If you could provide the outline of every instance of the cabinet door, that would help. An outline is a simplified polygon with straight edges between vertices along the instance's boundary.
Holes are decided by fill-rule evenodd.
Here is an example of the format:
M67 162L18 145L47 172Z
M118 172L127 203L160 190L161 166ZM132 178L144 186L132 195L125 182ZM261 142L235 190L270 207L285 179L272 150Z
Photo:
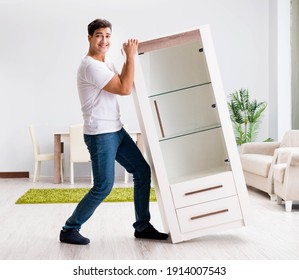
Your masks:
M198 40L186 43L182 43L179 45L160 49L141 54L139 56L143 71L143 74L148 92L149 96L174 91L196 85L204 84L210 82L210 79L206 61L199 35Z
M208 128L212 127L219 126L220 122L215 102L213 91L210 84L206 84L204 85L191 87L181 90L166 94L157 95L150 98L151 108L157 131L160 140L167 138L175 137L179 135L186 134Z
M172 138L164 141L160 141L160 148L162 153L167 174L170 184L176 183L191 179L210 175L225 171L230 170L230 166L226 163L227 157L227 152L221 128L216 128L175 138Z

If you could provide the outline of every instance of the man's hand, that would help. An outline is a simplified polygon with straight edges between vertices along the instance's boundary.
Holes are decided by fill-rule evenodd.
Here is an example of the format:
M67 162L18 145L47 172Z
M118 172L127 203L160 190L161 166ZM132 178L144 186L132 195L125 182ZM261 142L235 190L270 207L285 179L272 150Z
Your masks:
M123 45L123 49L125 53L127 58L130 59L130 58L134 58L135 54L137 53L138 45L138 40L136 39L130 39L125 43Z
M134 59L137 52L138 46L138 40L134 39L130 39L127 41L128 42L123 44L123 48L122 52L125 52L126 58L126 62L124 63L122 71L120 75L115 75L104 88L107 91L115 94L124 95L128 95L131 93L133 85L134 77Z

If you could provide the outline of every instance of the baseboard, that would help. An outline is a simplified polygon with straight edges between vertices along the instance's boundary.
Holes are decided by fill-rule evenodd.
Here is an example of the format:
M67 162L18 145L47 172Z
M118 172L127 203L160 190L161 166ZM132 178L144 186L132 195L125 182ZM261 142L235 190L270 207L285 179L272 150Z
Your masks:
M0 178L29 178L29 172L27 171L23 171L25 172L0 172Z

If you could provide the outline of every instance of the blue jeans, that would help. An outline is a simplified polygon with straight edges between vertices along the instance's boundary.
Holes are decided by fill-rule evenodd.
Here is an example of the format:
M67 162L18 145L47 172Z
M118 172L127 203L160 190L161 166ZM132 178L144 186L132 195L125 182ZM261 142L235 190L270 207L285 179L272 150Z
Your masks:
M79 203L71 216L66 222L64 229L80 229L82 224L88 220L102 201L108 196L111 191L114 184L115 170L115 160L129 172L133 174L134 188L134 198L135 216L136 220L133 226L137 231L141 231L149 225L150 218L149 207L149 202L151 178L150 168L139 149L127 132L122 128L120 131L95 135L84 135L84 140L88 148L91 158L94 181L94 185Z

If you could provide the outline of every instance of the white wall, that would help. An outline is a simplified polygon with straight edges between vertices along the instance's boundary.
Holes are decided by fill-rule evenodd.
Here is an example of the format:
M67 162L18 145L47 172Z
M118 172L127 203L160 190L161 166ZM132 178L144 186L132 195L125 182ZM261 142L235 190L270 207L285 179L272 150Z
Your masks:
M95 18L106 18L113 23L113 44L109 55L116 60L117 66L121 64L120 48L123 41L131 37L144 40L178 32L204 24L210 24L212 31L224 87L228 94L240 88L248 88L252 97L262 101L268 101L269 57L269 0L153 0L149 1L125 0L45 0L41 1L27 0L0 0L0 32L1 36L0 53L0 113L2 130L0 140L0 171L33 171L33 154L27 125L31 123L36 124L42 151L53 151L53 132L67 130L70 124L82 122L80 108L76 90L76 71L81 58L88 50L86 25ZM138 125L132 97L120 97L123 122L128 124L130 129L137 129ZM268 112L266 112L259 138L264 139L268 137ZM52 176L52 163L42 169L42 176Z
M291 122L292 117L291 102L291 48L290 44L291 40L291 1L287 0L270 0L269 5L270 16L269 23L269 90L271 98L269 100L269 116L271 120L269 130L270 135L278 136L277 137L280 141L285 132L290 129L292 125Z
M290 34L291 27L290 20L290 1L282 0L277 0L277 10L278 12L277 17L278 21L277 24L278 28L277 37L277 88L278 91L277 96L278 109L277 107L277 114L278 118L277 123L278 138L281 139L283 136L286 130L291 129L292 110L291 109L291 54L290 41L291 43Z

